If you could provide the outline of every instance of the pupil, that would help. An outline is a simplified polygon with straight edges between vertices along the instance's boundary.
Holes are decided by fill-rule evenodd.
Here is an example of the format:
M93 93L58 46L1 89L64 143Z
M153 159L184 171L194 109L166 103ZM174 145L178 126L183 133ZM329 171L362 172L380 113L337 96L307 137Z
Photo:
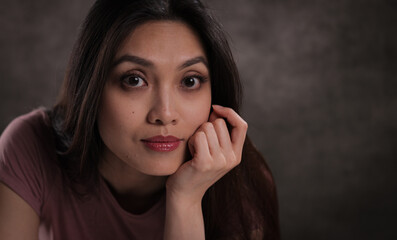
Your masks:
M134 86L139 84L139 78L135 76L129 78L129 83L130 85L134 85Z
M194 86L195 82L193 78L189 78L185 80L185 83L187 87L191 87Z

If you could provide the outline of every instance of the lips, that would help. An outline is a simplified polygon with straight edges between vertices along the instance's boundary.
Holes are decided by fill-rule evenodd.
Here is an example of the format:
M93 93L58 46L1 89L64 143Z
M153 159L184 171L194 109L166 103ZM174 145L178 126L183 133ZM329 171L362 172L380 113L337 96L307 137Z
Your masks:
M183 140L173 136L163 136L160 135L145 139L142 139L142 141L145 145L145 146L154 151L161 152L168 152L173 151L178 148L178 147L182 141Z

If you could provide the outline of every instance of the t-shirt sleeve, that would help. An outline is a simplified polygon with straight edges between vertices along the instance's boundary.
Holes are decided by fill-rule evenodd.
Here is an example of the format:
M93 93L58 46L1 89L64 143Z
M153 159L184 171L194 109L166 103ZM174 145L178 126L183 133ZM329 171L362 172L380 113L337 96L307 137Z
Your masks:
M41 213L41 208L44 197L44 176L42 162L40 159L43 157L42 150L43 148L41 140L41 128L38 124L40 117L36 111L35 115L32 113L17 118L11 122L1 135L0 140L0 181L10 188L29 204L36 212L40 217Z

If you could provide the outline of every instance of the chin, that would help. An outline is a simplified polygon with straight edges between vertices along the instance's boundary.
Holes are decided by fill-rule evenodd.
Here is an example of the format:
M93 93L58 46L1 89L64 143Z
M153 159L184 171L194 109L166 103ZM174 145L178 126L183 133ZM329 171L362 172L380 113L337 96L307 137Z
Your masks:
M172 153L174 154L161 154L156 156L152 156L151 160L149 165L146 165L142 172L148 175L157 176L168 176L173 174L179 169L181 165L189 159L191 159L190 154L185 150L187 149L182 149L184 150L177 152Z
M182 159L178 161L168 161L164 159L162 159L162 160L154 162L152 163L154 164L149 164L152 166L146 166L148 167L141 172L143 172L148 175L157 176L168 176L174 174L184 162L184 160Z
M170 168L171 167L166 168L162 168L156 167L156 169L150 169L147 171L145 171L145 174L153 176L168 176L173 174L178 170L180 165L178 167Z

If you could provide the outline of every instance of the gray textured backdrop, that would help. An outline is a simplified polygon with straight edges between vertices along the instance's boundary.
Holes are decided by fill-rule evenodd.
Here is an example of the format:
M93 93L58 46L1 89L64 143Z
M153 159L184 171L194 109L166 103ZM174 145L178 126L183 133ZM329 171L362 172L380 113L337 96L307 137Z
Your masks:
M396 223L397 207L397 183L394 173L397 169L397 16L397 1L377 0L300 0L258 0L244 1L208 0L207 2L221 21L230 35L232 46L245 86L245 96L243 115L250 125L249 132L260 151L266 156L275 176L278 188L283 239L397 239ZM68 58L82 20L93 1L1 0L0 16L0 132L15 117L40 105L49 106L54 102L61 83Z

